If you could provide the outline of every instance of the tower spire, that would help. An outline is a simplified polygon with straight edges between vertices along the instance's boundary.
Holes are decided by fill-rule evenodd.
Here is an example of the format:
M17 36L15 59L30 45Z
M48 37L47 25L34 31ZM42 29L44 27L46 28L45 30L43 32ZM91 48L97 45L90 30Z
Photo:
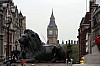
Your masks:
M47 37L48 41L47 39L48 44L56 44L57 42L58 34L58 30L57 25L56 25L54 16L53 11L53 7L52 10L50 20L49 24L47 28Z
M52 10L51 19L54 18L53 11L53 7Z
M53 14L53 7L52 9L52 16Z

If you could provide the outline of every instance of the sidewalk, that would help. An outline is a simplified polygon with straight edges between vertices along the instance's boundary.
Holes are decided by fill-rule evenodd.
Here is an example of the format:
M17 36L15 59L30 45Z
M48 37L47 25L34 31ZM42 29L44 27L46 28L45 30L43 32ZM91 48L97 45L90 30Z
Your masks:
M11 66L21 66L21 64L12 63ZM0 66L7 66L7 64L2 64L4 63L0 62Z
M7 65L2 63L4 62L0 62L0 66L5 66Z

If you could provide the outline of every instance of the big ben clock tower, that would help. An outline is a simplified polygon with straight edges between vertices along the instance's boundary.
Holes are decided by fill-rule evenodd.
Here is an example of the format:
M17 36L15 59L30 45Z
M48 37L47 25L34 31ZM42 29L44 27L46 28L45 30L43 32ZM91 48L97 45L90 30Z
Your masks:
M57 44L58 33L58 29L57 26L55 22L55 18L53 14L53 9L52 12L50 19L50 22L47 28L47 43L50 44Z

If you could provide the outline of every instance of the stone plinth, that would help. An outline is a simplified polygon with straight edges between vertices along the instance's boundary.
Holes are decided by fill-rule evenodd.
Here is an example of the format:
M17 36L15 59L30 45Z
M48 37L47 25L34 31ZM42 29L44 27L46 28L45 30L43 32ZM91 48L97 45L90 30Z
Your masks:
M74 64L71 66L100 66L100 64Z
M100 64L100 50L99 52L98 48L96 44L92 49L92 54L87 54L89 55L84 56L84 63L87 64Z
M84 63L87 64L100 64L100 54L89 54L85 56L84 59Z
M95 45L92 49L92 54L100 54L100 52L97 45Z

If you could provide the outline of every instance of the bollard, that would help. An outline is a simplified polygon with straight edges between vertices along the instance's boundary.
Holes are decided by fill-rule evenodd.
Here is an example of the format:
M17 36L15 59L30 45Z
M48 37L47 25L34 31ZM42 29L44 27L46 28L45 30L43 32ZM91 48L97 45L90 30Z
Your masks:
M66 59L66 66L68 66L68 59Z
M33 66L34 66L34 64L30 65Z

